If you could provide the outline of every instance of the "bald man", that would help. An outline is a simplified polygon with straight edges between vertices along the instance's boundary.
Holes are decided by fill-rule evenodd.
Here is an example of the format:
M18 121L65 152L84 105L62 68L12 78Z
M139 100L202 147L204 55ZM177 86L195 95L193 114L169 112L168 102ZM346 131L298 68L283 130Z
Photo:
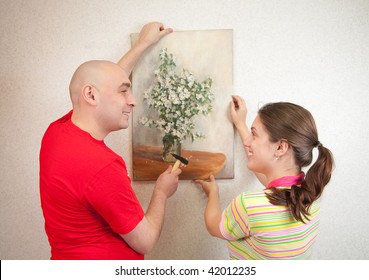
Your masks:
M144 259L144 255L152 250L159 237L163 223L166 201L177 189L180 170L171 172L170 167L158 177L148 209L144 212L133 191L124 160L104 144L104 139L110 132L128 128L130 115L136 103L131 91L131 83L128 77L139 58L148 47L173 30L165 29L161 23L153 22L142 27L138 42L119 60L118 64L107 61L88 61L79 66L72 78L69 87L73 110L49 126L42 140L40 154L40 188L41 204L45 221L45 228L51 248L51 259Z

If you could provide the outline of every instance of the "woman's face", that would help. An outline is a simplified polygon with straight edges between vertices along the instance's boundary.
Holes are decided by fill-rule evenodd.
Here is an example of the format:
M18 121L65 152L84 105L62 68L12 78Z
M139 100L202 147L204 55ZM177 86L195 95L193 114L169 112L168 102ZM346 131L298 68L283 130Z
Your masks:
M243 142L245 147L248 160L247 166L251 171L264 174L268 174L272 170L273 164L276 160L275 155L277 147L277 143L270 142L269 133L265 129L258 115L254 121L251 128L251 132L247 139Z

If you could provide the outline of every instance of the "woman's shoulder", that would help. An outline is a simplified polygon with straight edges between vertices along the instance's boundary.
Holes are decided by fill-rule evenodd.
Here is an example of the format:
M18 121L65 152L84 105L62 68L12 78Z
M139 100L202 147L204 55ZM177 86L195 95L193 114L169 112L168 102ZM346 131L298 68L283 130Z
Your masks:
M267 196L266 197L266 192L268 192L268 190L257 190L255 191L250 191L244 192L238 195L235 199L237 203L242 203L243 206L244 204L245 209L258 209L262 211L266 209L273 210L270 208L278 208L280 207L285 208L285 206L274 205L270 203L270 202Z
M258 200L266 198L265 190L255 190L251 191L248 191L242 192L239 196L243 198L243 199L252 200Z
M268 198L267 198L264 190L256 190L252 191L248 191L240 193L235 199L238 202L244 204L249 207L252 206L261 204L264 205L268 203L269 205L269 201Z

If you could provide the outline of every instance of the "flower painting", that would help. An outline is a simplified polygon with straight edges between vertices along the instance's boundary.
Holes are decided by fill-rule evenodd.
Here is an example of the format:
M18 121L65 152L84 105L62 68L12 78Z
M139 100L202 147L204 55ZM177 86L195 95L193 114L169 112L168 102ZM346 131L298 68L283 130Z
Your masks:
M156 111L157 115L156 119L150 119L144 116L139 120L141 124L150 127L154 127L158 129L166 135L170 135L176 138L181 142L189 136L193 141L197 138L204 138L203 134L195 131L194 117L198 115L208 115L212 110L212 102L214 97L211 91L212 79L208 78L202 82L197 81L193 74L184 68L179 74L176 69L175 57L165 49L161 49L160 56L161 63L158 69L154 72L155 80L155 84L145 91L143 99L145 104Z
M152 47L135 68L132 74L132 84L133 92L138 104L133 110L132 143L133 180L154 180L171 164L176 160L172 155L173 153L186 158L189 162L187 166L182 166L182 173L179 179L192 179L201 178L206 179L210 174L214 174L217 178L233 178L233 127L229 119L228 105L232 94L232 30L213 30L209 31L196 31L174 32L165 37ZM137 34L132 34L132 44L137 38Z

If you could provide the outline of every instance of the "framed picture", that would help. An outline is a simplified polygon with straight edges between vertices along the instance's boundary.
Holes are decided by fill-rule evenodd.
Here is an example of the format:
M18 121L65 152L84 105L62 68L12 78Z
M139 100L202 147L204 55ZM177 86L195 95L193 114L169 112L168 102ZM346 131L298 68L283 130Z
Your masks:
M132 128L132 152L133 180L141 180L148 181L155 180L168 166L177 160L173 158L172 153L177 154L188 160L188 165L181 165L182 173L179 179L190 180L198 178L205 179L212 173L219 179L228 179L234 177L234 134L233 125L230 119L229 106L233 92L233 30L206 30L204 31L186 31L174 32L164 37L156 44L150 47L132 72L132 90L138 105L133 109ZM139 34L131 34L132 45L137 39Z

